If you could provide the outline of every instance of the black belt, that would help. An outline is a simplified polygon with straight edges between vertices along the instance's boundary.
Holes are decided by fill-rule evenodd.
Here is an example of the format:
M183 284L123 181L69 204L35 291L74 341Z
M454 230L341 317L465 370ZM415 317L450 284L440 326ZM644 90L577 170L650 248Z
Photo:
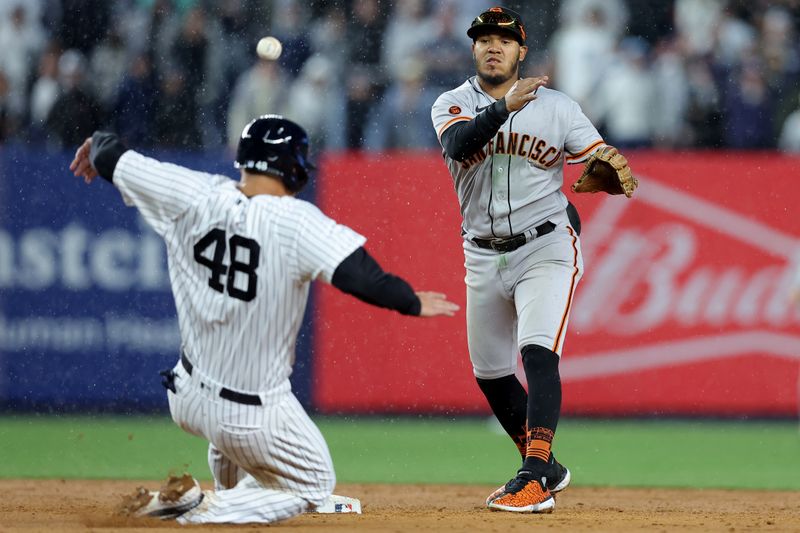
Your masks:
M499 252L509 252L515 250L528 242L528 237L524 234L520 234L512 237L504 238L486 239L475 237L471 239L479 248L492 249ZM556 225L549 221L546 222L535 228L537 238L552 232L555 229Z
M248 405L254 405L258 406L262 405L261 399L259 396L237 392L226 388L221 388L219 395L220 397L237 403ZM191 375L193 370L193 365L182 352L180 358L182 365L188 374Z

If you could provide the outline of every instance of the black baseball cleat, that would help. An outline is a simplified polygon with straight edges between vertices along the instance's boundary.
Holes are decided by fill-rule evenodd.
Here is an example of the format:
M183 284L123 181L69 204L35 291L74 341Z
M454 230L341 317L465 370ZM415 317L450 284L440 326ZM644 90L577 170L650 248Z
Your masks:
M548 469L546 477L546 487L553 495L567 488L571 481L571 474L568 468L557 462L551 453L548 465Z

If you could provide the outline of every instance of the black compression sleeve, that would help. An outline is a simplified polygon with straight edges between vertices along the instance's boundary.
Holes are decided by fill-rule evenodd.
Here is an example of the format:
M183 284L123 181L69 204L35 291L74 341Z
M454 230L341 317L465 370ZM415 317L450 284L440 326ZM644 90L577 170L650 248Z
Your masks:
M352 295L369 304L395 310L406 315L420 315L421 302L409 284L401 278L385 272L363 247L360 247L341 262L334 272L332 279L332 285L346 293Z
M441 138L442 144L446 154L456 161L462 161L475 154L493 138L510 114L505 105L505 99L501 98L481 112L473 120L457 122L444 131Z
M98 172L98 174L109 182L113 182L113 174L118 161L122 154L127 151L127 147L121 142L117 135L108 132L96 131L92 137L92 145L90 151L90 162Z

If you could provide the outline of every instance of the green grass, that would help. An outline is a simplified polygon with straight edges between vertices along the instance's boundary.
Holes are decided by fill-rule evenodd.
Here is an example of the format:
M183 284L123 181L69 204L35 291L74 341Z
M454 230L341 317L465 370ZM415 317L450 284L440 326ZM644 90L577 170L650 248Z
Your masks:
M800 433L796 422L658 421L602 421L565 418L559 426L555 447L559 460L571 468L575 485L708 487L800 490ZM183 433L167 417L28 417L0 417L0 478L100 478L159 479L171 470L187 469L201 479L209 479L204 440ZM485 419L429 419L319 418L315 419L329 443L340 482L423 483L501 483L519 466L514 445Z

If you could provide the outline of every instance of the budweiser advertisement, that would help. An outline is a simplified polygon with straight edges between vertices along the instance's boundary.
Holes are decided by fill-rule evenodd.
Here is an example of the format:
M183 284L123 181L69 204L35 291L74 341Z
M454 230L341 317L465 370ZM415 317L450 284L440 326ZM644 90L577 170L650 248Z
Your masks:
M800 223L797 217L800 193L795 186L800 159L768 153L680 153L636 152L628 157L641 185L633 200L605 195L569 195L583 217L582 243L586 270L575 297L561 364L564 414L602 416L643 415L785 417L797 416L800 360L800 310L789 300L789 290L800 264ZM487 405L476 387L467 352L464 312L451 319L419 320L368 306L325 286L317 292L315 348L315 404L322 412L429 413L489 413ZM458 207L451 180L438 154L400 155L376 157L340 156L327 159L319 183L320 204L327 213L368 237L367 247L385 268L406 278L418 289L440 290L464 306L464 274ZM577 178L578 167L567 169L567 183Z

